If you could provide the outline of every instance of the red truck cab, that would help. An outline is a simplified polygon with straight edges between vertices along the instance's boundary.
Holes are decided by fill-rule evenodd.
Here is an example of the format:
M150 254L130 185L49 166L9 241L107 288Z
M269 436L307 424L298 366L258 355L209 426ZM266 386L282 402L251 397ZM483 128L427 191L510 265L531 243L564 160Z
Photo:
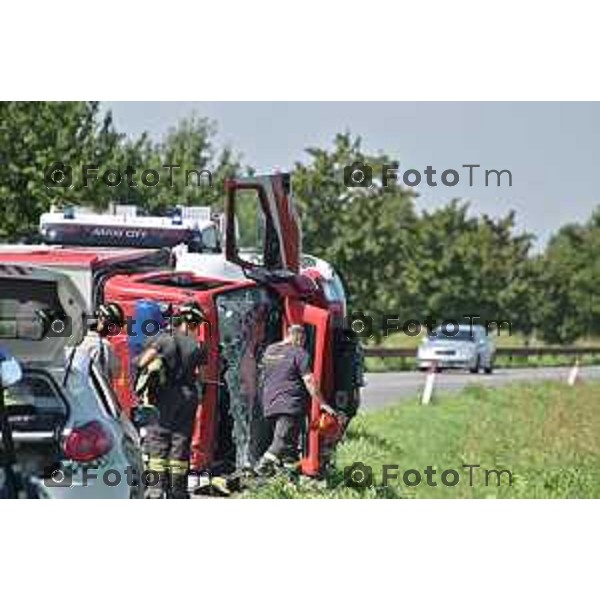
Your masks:
M268 344L281 340L287 327L293 323L304 323L316 380L326 398L333 403L332 319L322 292L313 280L299 273L300 227L289 198L284 176L227 182L226 216L226 260L243 267L246 280L229 280L198 276L190 272L160 272L113 276L107 281L104 290L105 300L119 302L128 318L135 318L141 298L170 310L193 300L203 308L207 320L200 329L200 338L207 346L208 354L202 402L198 412L192 446L192 468L197 471L241 468L253 465L264 451L266 442L261 432L263 423L259 389L260 359ZM240 190L256 194L263 218L261 252L256 264L240 259L238 244L239 234L234 230ZM312 399L307 421L302 467L305 474L316 475L320 467L320 441L317 427L321 407ZM134 400L130 392L124 403L129 406Z
M38 247L0 247L0 261L50 267L68 274L76 283L86 300L91 315L99 302L118 302L130 323L152 305L158 315L194 299L203 309L207 319L198 333L208 350L202 401L197 414L192 445L192 469L198 471L224 472L253 465L266 448L259 387L261 357L267 345L281 340L289 324L304 324L307 335L307 344L316 381L326 401L334 406L340 390L340 370L349 369L349 358L338 351L337 341L340 337L339 308L331 303L316 279L301 273L301 229L290 195L289 175L279 175L230 180L226 184L225 221L225 261L244 270L244 280L231 280L172 270L171 253L167 250L138 250L90 248ZM122 375L114 385L123 408L129 412L136 402L132 389L134 363L145 339L133 336L127 326L111 340L122 364ZM318 427L321 414L318 402L311 398L303 441L302 471L308 475L317 475L322 467L323 443ZM238 225L257 225L253 235L253 259L249 260L243 244L248 238ZM255 210L249 220L248 205ZM151 327L145 338L157 331Z

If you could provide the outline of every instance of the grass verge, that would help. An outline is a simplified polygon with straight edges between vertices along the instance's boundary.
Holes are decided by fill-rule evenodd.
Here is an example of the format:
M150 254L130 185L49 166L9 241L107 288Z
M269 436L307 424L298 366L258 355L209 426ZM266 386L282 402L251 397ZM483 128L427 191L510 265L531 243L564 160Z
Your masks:
M588 383L571 388L559 383L538 383L494 389L473 386L457 394L441 396L431 406L419 406L415 401L360 415L352 423L344 441L338 448L335 466L324 481L293 481L281 476L243 496L258 498L600 498L600 384ZM373 485L360 489L349 487L344 480L344 470L357 462L361 462L373 469ZM442 485L441 472L451 469L459 473L459 482L453 486ZM402 474L411 469L421 473L421 484L414 486L406 485ZM385 464L399 466L396 479L391 479L384 485L382 472ZM429 476L438 486L428 486L426 472L428 465L437 472ZM511 486L506 472L497 477L493 471L509 470L513 476ZM476 464L482 467L469 469L461 466ZM409 474L408 483L415 481L416 475ZM486 470L490 471L486 485ZM454 479L449 473L447 481Z

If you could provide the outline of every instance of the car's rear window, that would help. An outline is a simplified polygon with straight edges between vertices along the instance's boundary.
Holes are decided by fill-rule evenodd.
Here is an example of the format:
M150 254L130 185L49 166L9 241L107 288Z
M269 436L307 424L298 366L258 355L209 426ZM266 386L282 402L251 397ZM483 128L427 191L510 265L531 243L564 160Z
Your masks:
M25 372L21 381L4 390L5 398L5 404L9 409L10 412L23 412L41 414L51 413L52 414L66 414L66 406L56 387L52 384L48 376L41 373L29 373Z
M452 331L452 327L448 327L447 333L443 333L445 332L440 329L435 331L435 335L432 339L436 339L453 340L462 341L473 340L473 335L472 331L464 329L456 331Z
M9 339L22 339L36 341L41 340L53 320L52 315L60 313L55 283L49 282L37 282L34 288L28 280L21 281L17 279L0 278L0 338Z

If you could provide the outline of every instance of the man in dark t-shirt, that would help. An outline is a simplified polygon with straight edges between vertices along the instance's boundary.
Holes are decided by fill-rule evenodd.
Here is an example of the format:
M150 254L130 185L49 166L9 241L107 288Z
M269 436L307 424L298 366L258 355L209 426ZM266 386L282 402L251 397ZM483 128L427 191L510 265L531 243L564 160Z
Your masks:
M299 437L311 396L319 401L323 410L334 413L332 408L324 402L320 391L317 387L310 366L310 358L304 347L304 328L300 325L292 325L288 330L286 338L281 342L270 345L265 351L262 361L262 396L263 410L272 438L271 444L259 463L257 471L267 473L273 471L273 467L286 463L297 461L298 453Z
M173 332L163 333L151 340L139 358L138 367L143 370L159 362L162 375L152 394L152 401L158 409L158 418L146 427L147 433L144 442L144 449L149 458L148 469L159 474L159 484L147 488L146 498L160 498L170 489L170 498L187 498L187 478L191 438L200 396L200 369L207 359L205 346L197 341L198 329L205 317L196 302L181 307L174 319Z

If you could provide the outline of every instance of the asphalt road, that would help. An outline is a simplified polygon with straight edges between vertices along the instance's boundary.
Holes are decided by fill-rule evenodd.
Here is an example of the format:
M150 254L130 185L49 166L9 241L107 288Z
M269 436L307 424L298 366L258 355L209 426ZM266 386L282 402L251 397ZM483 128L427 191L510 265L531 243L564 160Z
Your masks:
M491 375L463 373L458 371L452 372L443 372L436 375L434 394L447 392L458 391L469 385L476 384L491 387L495 387L520 382L532 382L544 380L567 381L571 367L539 368L497 369ZM427 373L413 372L390 372L386 373L366 373L367 386L362 390L362 409L367 410L383 407L397 402L415 399L422 391ZM580 376L581 380L592 379L600 379L600 366L581 367Z

